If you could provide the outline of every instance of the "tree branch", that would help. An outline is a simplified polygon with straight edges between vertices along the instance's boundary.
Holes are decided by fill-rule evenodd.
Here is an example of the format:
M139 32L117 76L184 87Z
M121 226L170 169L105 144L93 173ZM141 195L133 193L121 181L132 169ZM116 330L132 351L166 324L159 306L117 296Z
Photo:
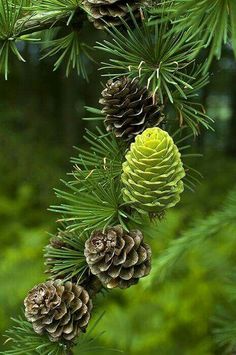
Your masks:
M65 27L69 25L75 28L81 28L84 20L85 20L86 16L85 12L78 8L73 17L69 23L68 22L70 14L66 13L62 14L61 12L57 11L50 12L26 16L20 19L16 22L15 29L16 37L21 37L21 36L30 34L44 30L57 27Z

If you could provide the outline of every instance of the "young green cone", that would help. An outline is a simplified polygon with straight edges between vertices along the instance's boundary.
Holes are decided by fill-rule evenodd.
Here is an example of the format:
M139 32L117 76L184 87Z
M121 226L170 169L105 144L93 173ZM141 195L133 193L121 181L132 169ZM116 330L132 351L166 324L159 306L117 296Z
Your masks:
M123 164L122 182L124 183L123 196L125 201L130 203L131 207L136 209L139 213L148 213L153 216L161 216L167 208L175 206L180 201L180 195L184 189L183 181L182 180L185 175L180 153L177 147L168 133L159 128L155 127L146 129L142 134L137 136L134 143L132 143L129 151L126 156L126 160Z

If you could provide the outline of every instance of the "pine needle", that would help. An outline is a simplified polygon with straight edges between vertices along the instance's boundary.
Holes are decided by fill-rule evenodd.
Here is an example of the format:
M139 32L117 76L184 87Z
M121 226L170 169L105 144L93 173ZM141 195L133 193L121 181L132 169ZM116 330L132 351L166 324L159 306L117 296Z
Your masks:
M179 119L181 125L186 124L190 126L196 136L198 132L198 127L201 123L205 128L210 128L210 119L198 104L189 100L191 98L197 95L198 91L208 83L208 76L202 74L202 68L194 66L193 61L197 50L200 50L202 43L198 40L189 41L185 31L177 34L173 34L170 29L170 25L166 23L157 23L153 26L149 26L145 21L138 25L131 12L133 23L132 27L124 22L127 32L126 34L116 28L107 31L112 39L97 44L96 48L100 49L108 54L110 58L108 62L104 63L101 69L105 72L104 76L117 77L122 75L126 75L132 77L139 77L141 84L146 86L151 92L159 97L162 103L169 101L173 106Z
M230 194L227 200L223 209L218 212L216 212L207 218L203 221L201 220L196 222L194 227L184 233L181 237L174 240L170 245L158 258L154 264L151 276L149 279L150 286L153 279L157 279L162 280L173 271L176 265L187 252L200 245L206 240L213 237L220 230L224 227L231 224L235 222L236 218L236 188Z
M164 18L168 22L171 20L175 25L172 30L172 34L186 31L188 36L188 42L200 37L205 48L209 47L210 50L206 64L206 71L214 58L214 57L221 58L222 45L226 43L230 40L230 33L235 56L236 54L236 32L235 28L236 10L235 0L219 0L215 1L209 0L203 0L199 1L193 0L164 0L162 3L163 7L153 7L150 11L152 16L150 24L155 24L156 22L160 22L160 14L163 14L162 22Z
M59 55L54 65L54 71L56 71L64 62L66 67L66 76L68 77L72 70L76 70L77 75L81 75L84 79L88 80L87 72L85 66L85 57L89 55L87 51L89 47L81 42L80 35L78 31L73 31L64 37L53 40L45 43L44 48L49 51L42 57L42 59L53 56Z

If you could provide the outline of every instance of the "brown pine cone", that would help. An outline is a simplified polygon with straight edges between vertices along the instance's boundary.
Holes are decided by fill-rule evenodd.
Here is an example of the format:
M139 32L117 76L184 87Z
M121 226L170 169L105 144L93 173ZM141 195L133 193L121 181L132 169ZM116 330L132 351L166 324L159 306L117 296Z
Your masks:
M116 226L107 229L104 231L94 231L89 239L85 242L85 256L92 274L96 275L107 288L116 288L114 287L126 288L138 282L140 278L149 274L151 267L151 251L150 246L144 243L142 233L138 230L127 232L120 226Z
M90 314L92 307L92 303L86 290L81 286L79 286L68 281L63 283L59 280L54 281L48 281L35 286L28 294L24 301L25 309L25 315L28 321L32 323L34 331L39 334L47 334L51 341L73 341L81 332L85 332L87 326L90 319Z
M116 80L108 80L105 88L102 93L102 97L99 101L104 107L102 111L106 116L105 123L107 131L114 131L115 136L129 141L134 139L136 135L140 134L148 127L160 126L160 125L164 118L163 112L163 106L157 103L153 103L153 97L146 87L140 87L137 79L132 79L128 77L122 77Z
M102 29L106 26L112 26L110 25L117 26L122 25L122 21L121 18L125 20L125 21L129 20L130 16L130 8L133 14L136 18L142 17L140 15L140 5L144 0L137 1L123 0L84 0L83 3L85 9L88 13L88 17L91 22L93 22L94 26L98 29Z
M59 232L59 234L50 238L50 243L49 245L55 249L62 249L60 248L66 247L66 243L64 242L62 237Z
M95 276L89 272L89 274L85 280L81 285L82 286L86 289L89 294L90 298L93 299L98 293L102 291L103 286L101 282L98 277Z

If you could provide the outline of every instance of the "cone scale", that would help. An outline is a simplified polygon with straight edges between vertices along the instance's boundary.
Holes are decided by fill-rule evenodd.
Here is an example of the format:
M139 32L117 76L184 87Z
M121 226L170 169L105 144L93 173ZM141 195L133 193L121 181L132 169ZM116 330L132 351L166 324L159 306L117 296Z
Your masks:
M95 28L100 29L104 29L105 26L119 26L123 24L122 19L127 21L130 17L130 8L133 14L136 18L140 18L140 3L142 3L138 1L134 1L126 0L128 1L118 0L84 0L83 5L85 9L89 15L89 20L94 24Z

